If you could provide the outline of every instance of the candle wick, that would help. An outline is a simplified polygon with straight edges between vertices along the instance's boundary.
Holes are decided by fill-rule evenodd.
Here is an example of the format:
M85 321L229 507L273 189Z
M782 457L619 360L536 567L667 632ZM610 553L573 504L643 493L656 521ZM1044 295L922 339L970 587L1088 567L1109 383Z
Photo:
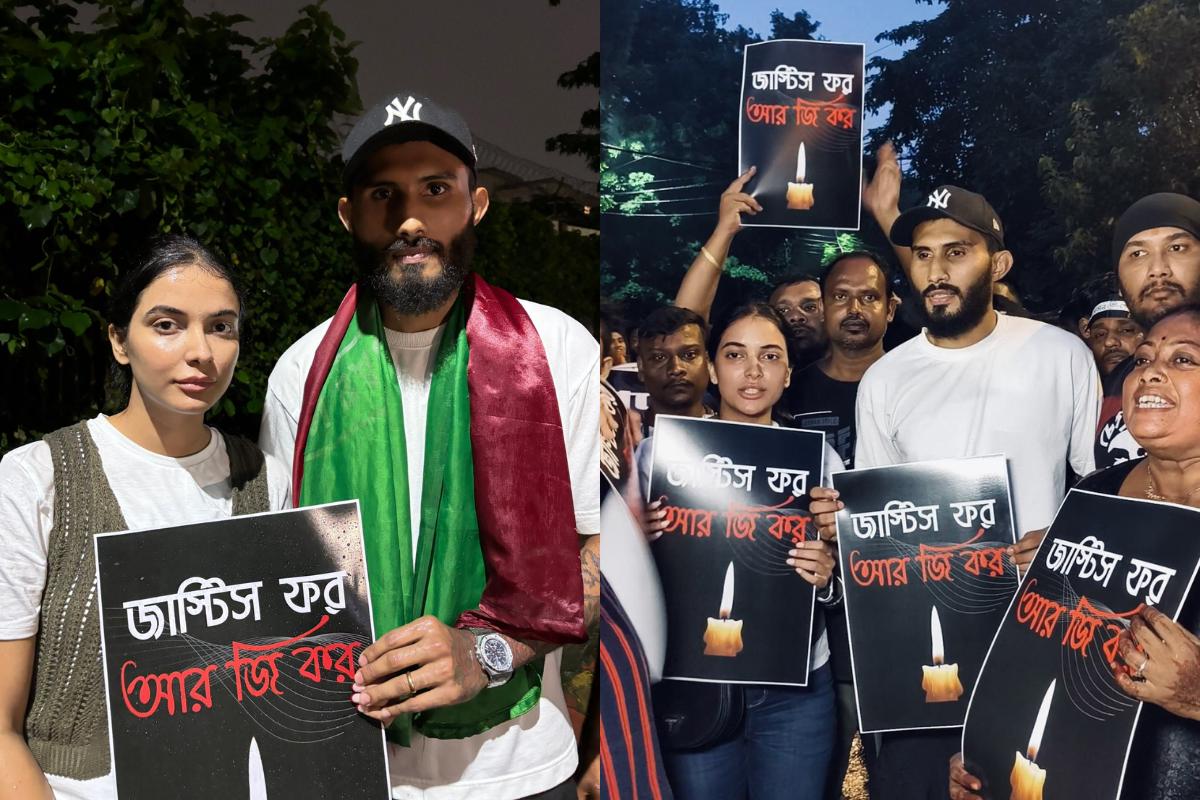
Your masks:
M719 610L719 618L722 620L728 620L730 616L730 612L723 609Z
M1037 748L1031 746L1027 748L1027 755L1028 759L1032 762L1036 761L1037 752Z
M933 659L934 666L942 666L944 663L944 658L940 656L935 656Z

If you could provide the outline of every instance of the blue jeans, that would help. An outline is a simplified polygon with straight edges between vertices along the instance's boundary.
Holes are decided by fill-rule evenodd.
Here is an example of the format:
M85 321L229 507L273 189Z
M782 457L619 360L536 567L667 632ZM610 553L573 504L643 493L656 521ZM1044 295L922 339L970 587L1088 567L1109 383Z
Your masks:
M831 668L826 664L811 674L809 687L746 686L745 691L746 708L743 728L736 738L703 751L663 753L666 770L674 795L680 800L816 800L821 797L833 749L836 717Z

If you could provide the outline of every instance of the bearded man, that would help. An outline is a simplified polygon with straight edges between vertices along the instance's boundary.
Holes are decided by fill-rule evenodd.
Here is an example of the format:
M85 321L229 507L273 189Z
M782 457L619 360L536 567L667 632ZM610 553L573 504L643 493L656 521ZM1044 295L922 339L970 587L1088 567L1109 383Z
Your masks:
M333 316L289 347L270 376L261 434L263 449L292 465L294 502L303 506L354 498L360 502L377 642L364 649L347 702L387 725L390 769L395 798L574 798L575 742L561 692L557 646L585 638L585 603L579 537L598 532L599 349L584 327L556 309L516 299L470 273L476 226L488 211L488 191L478 185L472 136L462 117L425 96L399 91L363 114L346 138L339 217L355 243L360 276ZM599 539L585 537L585 563L595 564ZM598 598L598 575L589 570L590 597Z
M866 371L857 393L855 468L862 468L936 459L1004 454L1008 461L1015 530L1025 535L1012 550L1019 566L1026 567L1067 490L1067 464L1079 476L1093 471L1092 440L1100 404L1100 380L1090 351L1078 337L1039 321L996 313L993 307L993 284L1005 277L1013 263L1000 218L983 196L954 186L940 186L929 194L925 204L898 214L899 172L891 147L885 148L867 197L879 223L887 230L926 318L922 333L883 355ZM933 800L946 797L947 760L959 747L960 729L880 733L878 754L870 769L871 795L882 800Z

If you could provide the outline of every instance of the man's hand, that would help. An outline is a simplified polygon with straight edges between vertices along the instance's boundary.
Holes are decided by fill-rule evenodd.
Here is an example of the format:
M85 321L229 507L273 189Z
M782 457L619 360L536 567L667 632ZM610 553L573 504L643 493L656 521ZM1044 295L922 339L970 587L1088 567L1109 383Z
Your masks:
M351 699L361 713L385 723L402 713L415 713L469 701L485 688L488 681L475 656L475 635L468 631L449 627L433 616L425 616L390 631L362 652L359 659L360 669L356 672Z
M756 173L756 167L752 166L748 170L733 181L721 195L718 214L719 218L715 233L721 233L731 237L741 229L741 214L746 213L753 215L761 211L762 207L753 197L743 191L746 184Z
M600 782L600 772L601 764L600 757L598 754L589 764L587 768L579 778L577 783L576 794L577 800L597 800L601 797Z
M839 494L836 490L819 486L813 486L809 492L810 501L809 512L817 529L819 538L826 541L835 541L837 537L836 518L837 513L844 508L844 503L838 500Z
M1018 540L1015 545L1009 547L1008 552L1014 559L1019 572L1019 576L1023 576L1027 572L1045 535L1047 528L1029 531Z
M789 557L786 561L803 579L819 589L823 589L830 581L836 564L835 549L830 543L821 539L798 542L789 552Z
M885 220L888 226L883 228L885 235L890 229L890 225L899 214L899 204L901 180L901 172L894 145L889 141L882 144L876 154L876 168L870 183L863 185L862 200L864 206L883 227Z
M949 797L953 800L981 800L980 796L974 793L982 787L979 780L968 772L965 768L961 752L957 753L950 758L949 773Z

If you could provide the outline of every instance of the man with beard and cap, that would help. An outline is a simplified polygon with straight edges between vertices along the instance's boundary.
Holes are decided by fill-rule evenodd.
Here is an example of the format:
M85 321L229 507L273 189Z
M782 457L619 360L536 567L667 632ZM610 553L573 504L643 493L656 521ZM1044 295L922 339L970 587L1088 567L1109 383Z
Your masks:
M363 650L345 702L386 725L393 795L404 799L570 797L578 754L560 686L558 645L585 639L585 617L595 616L599 575L588 569L586 606L578 536L598 533L599 349L584 327L553 308L516 299L469 272L477 225L488 211L488 192L476 184L476 158L468 126L458 114L423 96L401 91L362 114L346 139L340 219L354 239L360 273L335 315L290 346L269 379L261 436L263 449L291 465L297 506L359 499L377 641ZM593 563L599 539L587 536L584 563Z
M1171 311L1184 305L1200 302L1200 201L1175 193L1157 193L1140 198L1122 214L1115 225L1112 246L1112 259L1122 294L1133 320L1145 330ZM1134 364L1130 357L1125 359L1107 375L1104 385L1104 397L1095 442L1096 468L1103 468L1146 455L1128 432L1121 410L1122 387Z
M674 304L695 311L705 320L709 319L722 271L734 237L741 229L741 214L758 214L762 206L743 189L757 171L752 167L731 183L721 196L716 227L697 255L681 282ZM796 370L809 365L825 353L827 343L822 314L820 279L812 274L785 277L772 288L768 301L779 313L787 325L790 360ZM789 404L789 393L785 392L783 400L785 407Z
M954 186L938 186L923 204L900 215L892 213L899 196L899 170L893 162L889 174L875 177L892 185L886 190L875 181L871 210L882 209L881 223L898 251L927 320L922 333L885 354L868 369L860 383L856 412L856 468L1003 453L1008 459L1015 529L1026 533L1012 550L1019 566L1027 565L1066 492L1067 464L1079 475L1093 471L1092 438L1099 405L1099 378L1090 351L1078 337L1035 320L999 314L992 308L992 285L1010 270L1013 255L1004 248L1004 229L997 214L982 196ZM871 793L874 800L946 798L949 757L959 749L960 729L880 733L876 760L871 766ZM832 492L812 502L811 511L826 536L840 503Z

